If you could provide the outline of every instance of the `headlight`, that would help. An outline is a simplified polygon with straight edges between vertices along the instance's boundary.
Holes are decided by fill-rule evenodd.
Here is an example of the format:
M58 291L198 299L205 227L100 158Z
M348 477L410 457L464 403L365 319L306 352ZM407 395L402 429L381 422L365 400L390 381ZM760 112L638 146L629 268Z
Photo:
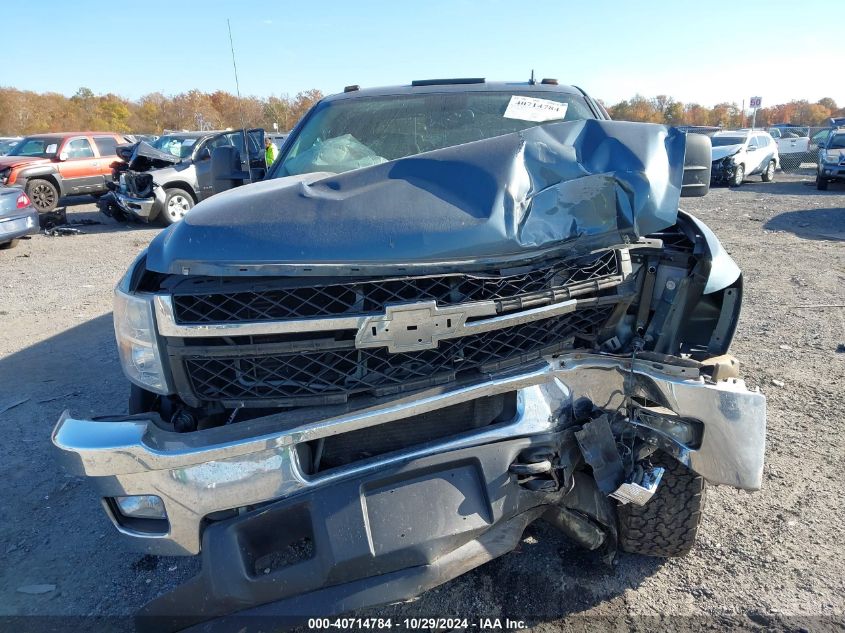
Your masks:
M115 290L113 317L116 339L123 370L129 380L146 389L161 394L167 394L171 392L158 346L151 298L128 294L119 289Z
M826 151L824 154L824 161L831 163L839 163L840 161L841 153L838 151Z

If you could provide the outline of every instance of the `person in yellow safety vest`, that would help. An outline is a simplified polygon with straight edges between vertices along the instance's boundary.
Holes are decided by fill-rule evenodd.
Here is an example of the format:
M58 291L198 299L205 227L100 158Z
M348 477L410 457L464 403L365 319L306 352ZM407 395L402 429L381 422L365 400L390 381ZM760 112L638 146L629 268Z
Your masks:
M266 167L269 168L274 161L276 157L278 150L269 137L265 137L265 151Z

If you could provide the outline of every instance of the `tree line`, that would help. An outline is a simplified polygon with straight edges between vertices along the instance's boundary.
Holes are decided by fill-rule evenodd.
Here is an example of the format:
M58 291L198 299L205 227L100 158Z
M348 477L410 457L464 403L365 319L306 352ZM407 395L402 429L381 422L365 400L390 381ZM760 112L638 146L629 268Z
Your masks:
M193 90L175 95L164 95L159 92L150 93L137 100L129 100L114 94L95 95L90 89L82 87L71 98L58 93L38 93L0 86L0 135L22 135L43 132L78 130L90 130L158 134L165 130L237 128L243 125L267 129L288 132L304 113L324 95L316 89L300 92L294 96L238 97L221 90L210 93ZM720 103L710 108L696 103L683 103L665 95L650 98L638 95L606 107L613 119L680 125L699 125L735 128L750 126L751 118L737 103ZM777 123L789 123L807 126L824 126L831 116L845 116L845 108L839 108L832 98L824 98L814 103L800 100L758 109L755 125L763 127Z
M274 122L280 132L287 132L311 106L324 95L317 89L300 92L292 97L285 95L264 98L236 96L221 90L210 93L193 90L175 95L166 96L158 92L148 94L135 101L112 94L96 95L88 88L80 88L71 98L58 93L38 93L0 86L0 135L22 135L45 132L88 130L158 134L166 130L208 130L242 127L262 127L269 131L274 130Z
M687 125L714 126L729 129L733 128L750 127L752 120L751 111L745 111L735 102L730 103L724 102L709 108L696 103L682 103L665 95L649 98L637 95L631 99L622 101L606 108L613 119L635 121L660 123L670 125ZM757 109L755 124L759 128L779 123L790 123L797 126L826 126L830 117L845 116L845 108L840 108L833 99L826 97L814 103L804 100L794 100L787 103Z

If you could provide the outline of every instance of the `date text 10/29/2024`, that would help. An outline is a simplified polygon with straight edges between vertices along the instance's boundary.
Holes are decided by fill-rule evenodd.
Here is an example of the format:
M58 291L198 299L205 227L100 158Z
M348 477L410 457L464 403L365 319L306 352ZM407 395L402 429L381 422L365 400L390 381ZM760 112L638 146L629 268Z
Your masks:
M388 618L312 618L308 620L308 628L314 630L360 630L364 629L377 630L445 630L511 631L524 629L526 625L524 621L507 618L482 618L474 619L455 617L423 617L398 619Z

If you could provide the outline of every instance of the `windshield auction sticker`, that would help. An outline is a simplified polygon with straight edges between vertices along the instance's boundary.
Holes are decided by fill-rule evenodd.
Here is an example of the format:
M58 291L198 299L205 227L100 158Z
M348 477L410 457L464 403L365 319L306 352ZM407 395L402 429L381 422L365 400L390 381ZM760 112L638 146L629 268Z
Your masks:
M568 104L550 100L523 96L513 95L510 100L503 116L505 118L516 119L525 121L542 122L556 120L560 120L564 118L567 110Z

